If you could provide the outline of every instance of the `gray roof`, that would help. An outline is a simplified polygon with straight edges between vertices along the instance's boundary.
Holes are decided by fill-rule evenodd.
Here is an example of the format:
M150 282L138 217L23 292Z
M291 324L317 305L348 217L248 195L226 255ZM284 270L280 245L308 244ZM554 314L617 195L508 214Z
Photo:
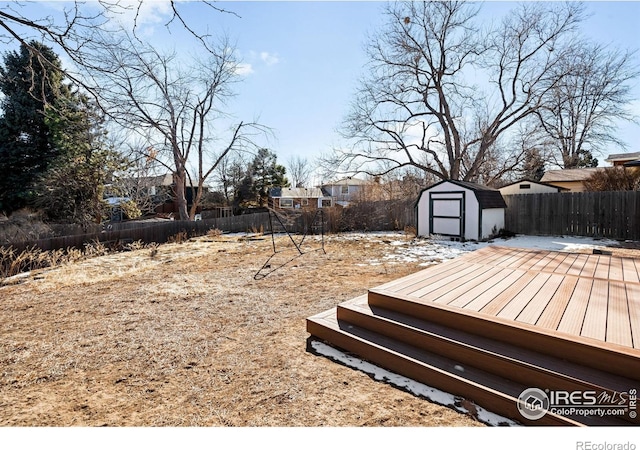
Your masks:
M609 162L618 161L631 161L640 159L640 152L637 152L633 153L629 153L613 154L609 155L605 161Z
M447 182L460 186L473 191L481 209L506 208L507 206L499 190L485 186L470 182L454 180L444 180L425 189L421 192L424 192L440 184Z
M330 186L359 185L363 185L370 184L370 182L366 180L364 180L357 178L351 177L347 177L345 178L327 183L322 184L323 187Z
M319 198L324 197L322 190L318 188L293 188L277 187L270 190L270 197L293 198Z

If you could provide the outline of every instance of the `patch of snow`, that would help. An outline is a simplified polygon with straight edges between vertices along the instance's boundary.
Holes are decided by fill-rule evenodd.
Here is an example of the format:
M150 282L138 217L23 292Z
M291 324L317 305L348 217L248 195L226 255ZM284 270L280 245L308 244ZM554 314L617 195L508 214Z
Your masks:
M496 239L490 242L461 242L448 240L441 238L418 238L407 241L394 240L389 243L391 247L389 251L383 258L386 262L397 263L409 262L413 263L417 262L419 266L427 266L455 258L469 252L491 245L520 248L539 249L570 252L589 250L598 247L616 245L616 241L583 237L533 236L517 235L516 237L505 239ZM357 234L359 240L374 239L384 235L369 236L362 234ZM351 234L351 239L355 239L355 234Z
M433 402L445 406L450 407L462 413L470 413L467 409L459 405L459 400L456 396L418 382L400 375L394 373L362 360L348 355L330 346L318 341L312 341L311 346L317 353L339 362L354 369L359 370L372 376L376 380L385 382L404 389L417 396L424 397ZM494 413L476 405L475 407L478 420L489 425L498 426L520 426L517 422Z

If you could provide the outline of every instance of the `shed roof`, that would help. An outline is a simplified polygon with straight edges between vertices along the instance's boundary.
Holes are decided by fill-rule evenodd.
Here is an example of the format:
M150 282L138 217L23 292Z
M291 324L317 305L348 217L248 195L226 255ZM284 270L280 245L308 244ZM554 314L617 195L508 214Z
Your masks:
M524 178L514 182L510 183L503 186L500 189L514 185L522 183L530 183L553 188L560 190L570 190L567 188L550 184L541 181L537 181L526 178Z
M434 187L446 183L450 183L473 191L481 209L506 208L507 206L499 190L467 181L451 180L444 180L423 190L422 192L428 191Z

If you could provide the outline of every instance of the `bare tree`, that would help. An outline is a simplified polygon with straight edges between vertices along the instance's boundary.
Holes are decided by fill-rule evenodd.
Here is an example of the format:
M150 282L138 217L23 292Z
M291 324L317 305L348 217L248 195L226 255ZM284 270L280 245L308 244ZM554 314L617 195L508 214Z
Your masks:
M244 159L242 154L237 154L230 158L223 159L216 169L214 175L214 182L221 193L222 194L227 205L232 205L234 198L234 196L247 173L249 162Z
M623 52L593 43L578 43L568 59L555 67L556 72L562 74L562 81L556 84L546 94L542 106L537 112L542 137L546 139L552 151L551 155L555 164L566 169L597 165L594 155L610 143L625 148L625 143L621 141L616 133L616 122L622 120L632 121L634 117L626 108L631 99L631 81L638 76L638 69L633 64L633 52Z
M386 8L387 26L370 40L367 49L370 62L368 67L369 75L363 80L345 124L343 135L354 143L351 147L337 150L323 163L330 166L340 166L344 170L378 175L383 174L378 168L387 167L386 171L412 166L442 179L478 180L498 140L539 109L545 95L563 77L552 70L559 60L563 60L567 47L563 42L572 33L582 17L582 7L575 3L526 3L518 5L499 25L483 30L477 23L478 6L472 2L431 1L427 2L391 2ZM502 171L510 170L510 165L497 164L495 170ZM492 173L491 177L499 177L500 173Z
M6 45L17 43L27 46L36 57L35 61L44 66L53 64L30 42L40 42L52 48L56 53L64 55L76 65L75 69L65 68L65 76L87 92L94 94L95 99L99 100L94 91L94 86L75 71L95 71L100 69L99 65L94 64L94 52L103 45L103 33L110 29L114 35L119 33L121 29L112 25L114 21L125 15L132 18L127 31L136 35L142 24L143 9L154 2L141 0L132 3L107 0L96 1L76 1L64 3L60 12L42 15L42 9L37 9L37 13L30 2L5 2L0 9L0 42ZM184 29L201 44L206 48L209 42L206 31L199 31L185 18L179 1L169 1L164 26L169 30L177 28ZM197 4L210 11L235 14L208 1L202 1ZM34 86L34 95L38 94L39 86Z
M181 220L193 219L202 196L206 181L226 156L252 145L251 136L263 129L255 123L232 123L226 132L220 131L219 123L230 122L224 110L225 102L233 93L232 87L237 77L237 62L232 48L224 38L217 46L209 44L206 59L187 62L178 58L175 54L164 54L149 45L145 45L127 33L111 45L104 46L99 53L94 53L95 64L103 64L95 75L94 83L110 117L120 125L147 139L148 147L158 153L154 157L170 168L174 178L176 199ZM187 186L195 188L192 204L188 211L186 191Z
M618 166L614 166L595 171L589 178L584 181L585 190L590 192L607 191L640 191L640 171L635 168L627 168Z
M311 178L312 170L306 158L296 155L289 158L287 162L287 173L292 187L308 187Z

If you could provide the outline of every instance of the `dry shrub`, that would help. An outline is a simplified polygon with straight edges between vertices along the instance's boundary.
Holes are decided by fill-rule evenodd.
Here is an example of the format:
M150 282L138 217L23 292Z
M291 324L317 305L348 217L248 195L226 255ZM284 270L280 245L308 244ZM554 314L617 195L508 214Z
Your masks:
M262 224L258 227L252 225L249 230L250 233L261 235L264 233L264 228Z
M53 235L52 229L42 221L39 214L26 209L17 211L8 217L3 215L0 221L0 245L8 245L14 242L20 242L29 241L49 237Z
M105 255L109 253L109 249L101 242L97 240L95 240L84 244L84 253L85 257L94 257L101 256Z
M588 179L584 181L584 185L587 191L593 192L604 191L636 191L640 190L640 170L634 169L628 169L618 166L610 167L594 172Z
M148 247L143 241L139 240L133 242L125 244L123 248L125 249L123 250L131 251L140 250Z
M44 268L57 266L62 264L79 260L85 256L80 251L69 249L65 250L61 249L50 251L44 251L36 247L28 248L22 251L18 251L11 247L0 247L0 278L7 278L22 273Z
M216 237L220 237L223 233L223 231L217 228L212 228L207 232L207 236L215 238Z
M404 230L405 235L414 237L417 236L417 230L415 227L411 226L406 226L405 225Z
M182 231L173 235L168 237L167 240L168 243L172 243L181 244L187 241L188 239L188 235L186 231Z
M45 268L58 266L79 261L90 258L108 254L112 251L102 243L98 241L94 241L86 244L83 250L72 248L61 249L46 251L34 246L21 251L16 250L12 247L0 247L0 279L11 277L22 273ZM140 248L144 248L144 245L139 241L129 244L131 251Z

